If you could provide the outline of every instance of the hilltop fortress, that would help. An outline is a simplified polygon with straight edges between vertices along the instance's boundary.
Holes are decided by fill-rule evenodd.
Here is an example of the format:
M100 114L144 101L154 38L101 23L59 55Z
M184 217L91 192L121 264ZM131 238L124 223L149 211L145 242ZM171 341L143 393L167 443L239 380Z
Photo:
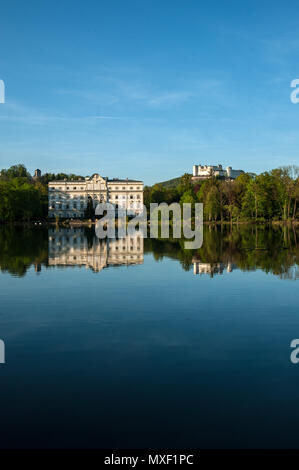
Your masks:
M202 165L193 165L193 173L192 180L195 181L200 180L207 179L213 176L221 179L232 180L236 179L240 175L245 172L242 170L234 170L229 166L224 169L220 163L218 166L206 165Z

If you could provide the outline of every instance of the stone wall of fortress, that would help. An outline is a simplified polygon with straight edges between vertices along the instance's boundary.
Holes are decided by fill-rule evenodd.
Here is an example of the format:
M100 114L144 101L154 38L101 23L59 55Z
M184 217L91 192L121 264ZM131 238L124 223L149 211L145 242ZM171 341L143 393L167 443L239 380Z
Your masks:
M220 164L216 166L210 165L193 165L193 173L192 180L198 180L207 179L213 176L218 177L222 179L227 179L232 180L236 178L245 172L242 170L234 170L230 166L223 168L221 164Z

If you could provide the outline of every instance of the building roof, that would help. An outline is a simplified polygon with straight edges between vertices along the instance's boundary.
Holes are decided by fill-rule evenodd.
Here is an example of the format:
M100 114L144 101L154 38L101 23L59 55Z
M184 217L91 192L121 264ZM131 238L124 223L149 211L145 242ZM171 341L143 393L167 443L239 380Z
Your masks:
M117 183L144 183L140 180L124 179L108 179L107 182L112 183L110 182Z
M126 179L122 179L114 178L110 179L106 177L102 177L106 182L111 183L144 183L140 180ZM57 180L49 181L49 184L53 184L53 183L57 184L66 183L72 183L70 184L79 183L77 184L88 182L86 181L91 181L91 180L94 175L92 177L86 180L87 179L76 180L72 179L70 180L66 179L62 180Z
M68 183L73 183L71 184L76 183L85 183L85 180L83 179L79 180L53 180L48 182L48 184L53 184L53 183L57 184Z

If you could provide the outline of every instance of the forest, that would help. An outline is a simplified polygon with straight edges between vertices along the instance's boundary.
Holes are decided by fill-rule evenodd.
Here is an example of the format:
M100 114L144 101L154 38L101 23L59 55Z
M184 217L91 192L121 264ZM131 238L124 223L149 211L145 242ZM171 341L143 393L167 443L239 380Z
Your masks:
M222 180L214 177L193 184L190 174L186 174L181 177L179 184L175 187L171 185L161 183L153 186L144 188L144 202L148 209L154 201L158 203L165 202L169 204L173 202L186 203L194 203L199 202L203 203L204 213L204 220L210 222L233 222L250 221L259 222L282 221L297 221L299 216L299 166L286 166L256 175L245 173L241 175L233 181Z
M38 179L33 178L23 164L12 165L9 169L2 169L0 173L0 222L17 222L15 221L25 222L33 220L46 220L48 211L48 182L51 181L83 177L78 175L61 173L58 174L46 173Z
M245 173L241 175L233 181L222 180L214 177L194 183L190 175L186 173L182 177L172 180L172 184L162 183L144 187L144 203L149 211L150 203L158 203L165 202L169 204L173 202L194 204L200 201L204 206L204 219L208 222L228 222L232 223L247 222L270 222L274 221L295 222L299 220L299 166L286 166L256 175ZM24 165L20 164L2 170L0 174L0 222L24 222L34 220L46 220L48 208L48 190L47 185L49 181L57 180L83 178L83 176L79 175L61 173L57 174L46 173L37 179L31 176Z
M177 239L159 239L145 238L144 243L144 254L153 253L153 257L157 261L167 258L179 261L183 269L187 271L193 269L193 263L198 261L210 265L211 269L210 277L213 277L213 268L220 263L225 266L230 263L244 272L259 269L278 276L283 279L299 279L299 228L291 225L243 224L239 226L235 224L218 225L214 224L206 224L204 228L204 244L199 250L184 250L184 241ZM0 271L10 273L19 277L25 276L30 266L34 265L37 274L43 269L53 269L53 266L49 266L49 235L47 227L21 225L16 227L7 224L0 227ZM96 235L93 227L84 227L80 235L88 240L88 249L91 250L96 242ZM67 228L59 228L59 236L68 235ZM104 246L107 241L103 240L101 242Z

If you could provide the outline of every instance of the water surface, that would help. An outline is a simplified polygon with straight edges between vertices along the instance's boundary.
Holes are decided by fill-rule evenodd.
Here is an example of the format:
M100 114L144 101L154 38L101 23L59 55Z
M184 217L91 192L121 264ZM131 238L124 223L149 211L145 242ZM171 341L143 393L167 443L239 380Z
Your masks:
M91 229L0 228L0 337L6 345L6 364L0 364L0 447L8 447L186 448L249 447L298 447L297 430L299 423L299 366L290 361L290 341L299 337L298 287L299 283L299 232L291 228L242 227L205 227L203 248L196 251L184 251L182 241L129 239L99 242Z

